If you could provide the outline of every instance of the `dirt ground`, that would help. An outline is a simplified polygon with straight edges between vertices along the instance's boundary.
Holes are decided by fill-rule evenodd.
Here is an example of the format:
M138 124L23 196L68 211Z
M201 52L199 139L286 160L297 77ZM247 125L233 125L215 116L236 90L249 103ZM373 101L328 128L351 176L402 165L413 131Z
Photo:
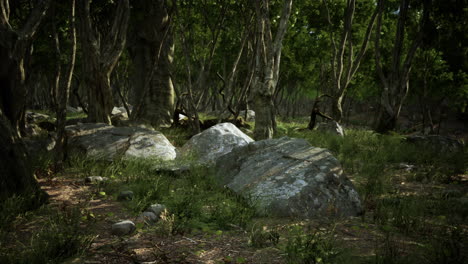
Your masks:
M131 213L122 204L111 197L102 197L96 194L96 187L85 183L82 179L64 176L39 180L42 188L50 194L50 205L65 212L74 207L79 207L94 217L94 223L90 231L94 238L93 243L83 256L69 260L65 263L238 263L286 263L285 254L277 247L272 246L259 249L249 246L249 238L251 231L238 228L229 231L209 232L193 232L181 235L162 236L150 228L138 228L133 234L123 237L118 237L111 234L111 225L118 221L127 219L135 220ZM384 235L378 227L372 223L372 211L362 217L332 220L328 219L301 221L290 219L254 219L255 222L276 230L280 233L280 244L285 241L285 234L287 227L295 224L304 226L316 230L327 228L334 228L336 240L340 247L352 249L352 255L364 257L374 255L383 242ZM397 235L393 239L398 245L399 254L408 254L418 246L417 238ZM413 192L432 192L437 187L420 184L412 184L406 183L400 185L401 192L409 194ZM16 233L27 233L34 228L34 223L25 223L16 227ZM455 187L466 193L468 184L463 184ZM455 188L452 186L444 186L448 188Z

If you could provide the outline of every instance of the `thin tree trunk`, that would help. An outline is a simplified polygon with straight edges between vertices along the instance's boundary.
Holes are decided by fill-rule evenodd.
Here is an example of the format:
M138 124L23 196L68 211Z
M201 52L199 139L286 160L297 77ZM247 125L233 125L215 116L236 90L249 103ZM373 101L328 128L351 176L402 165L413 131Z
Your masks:
M380 48L380 35L385 0L379 0L377 7L380 11L377 20L377 34L375 34L375 60L377 73L381 81L382 89L380 103L382 107L380 116L375 130L380 133L385 133L396 128L402 105L409 91L409 76L413 59L419 46L421 45L424 33L424 29L429 19L430 0L424 0L423 13L419 24L420 28L406 53L403 63L402 63L405 34L405 26L408 14L409 4L409 0L401 0L399 10L399 15L392 54L391 62L388 68L390 69L388 73L384 73L381 59Z
M332 57L331 61L332 69L333 92L330 94L333 95L332 101L332 117L338 122L340 122L343 116L343 111L342 107L343 99L347 91L349 84L359 68L361 62L366 52L371 33L378 13L378 8L375 10L368 23L365 35L362 41L359 52L354 56L354 50L353 43L351 38L352 34L352 27L355 10L356 0L347 0L344 16L344 27L341 36L339 46L337 46L332 29L333 26L329 10L327 0L323 0L323 2L327 12L327 17L330 28L330 40L332 44Z
M66 155L66 144L67 140L65 131L66 115L66 107L68 103L72 81L73 74L75 65L76 51L77 47L76 30L75 17L75 0L72 0L71 6L70 27L70 36L72 45L72 49L69 62L68 61L69 68L68 68L65 76L66 78L63 82L59 82L59 86L57 91L58 95L57 120L56 122L57 132L57 138L55 148L55 166L56 172L62 168L62 164L65 159ZM59 53L59 57L61 57L59 45L59 42L57 42L57 49ZM63 63L59 61L60 64Z

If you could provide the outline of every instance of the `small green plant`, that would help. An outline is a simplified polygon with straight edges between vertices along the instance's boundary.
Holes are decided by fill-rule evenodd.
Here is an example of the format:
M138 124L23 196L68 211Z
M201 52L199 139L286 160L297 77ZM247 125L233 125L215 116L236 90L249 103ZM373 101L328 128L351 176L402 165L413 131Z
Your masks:
M275 246L279 243L280 235L278 231L276 230L268 230L267 226L262 226L255 224L254 224L251 229L251 230L249 234L249 245L256 248L261 248L269 246Z
M329 231L316 230L313 232L305 232L302 226L293 226L287 238L287 243L284 250L287 258L287 262L293 264L306 264L329 263L337 261L344 251L337 247L333 230Z

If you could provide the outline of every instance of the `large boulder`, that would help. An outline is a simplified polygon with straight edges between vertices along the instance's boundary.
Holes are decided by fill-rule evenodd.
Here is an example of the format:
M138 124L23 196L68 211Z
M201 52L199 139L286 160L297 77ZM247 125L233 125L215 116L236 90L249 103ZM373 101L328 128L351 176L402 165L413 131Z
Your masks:
M223 185L244 196L252 199L258 206L261 212L279 216L289 216L307 218L329 214L345 216L355 216L363 212L359 196L350 180L343 173L339 161L326 149L309 146L308 142L302 139L285 138L258 141L235 149L218 159L216 165L216 177Z
M194 136L187 142L183 146L180 150L179 157L183 160L195 158L200 164L213 164L217 158L231 151L235 147L246 145L254 140L248 136L231 123L220 123Z
M175 148L167 139L163 134L157 131L139 127L116 127L105 124L95 123L85 123L65 127L69 138L68 147L85 153L88 157L98 159L111 160L116 157L133 158L152 158L160 160L174 160L176 156Z

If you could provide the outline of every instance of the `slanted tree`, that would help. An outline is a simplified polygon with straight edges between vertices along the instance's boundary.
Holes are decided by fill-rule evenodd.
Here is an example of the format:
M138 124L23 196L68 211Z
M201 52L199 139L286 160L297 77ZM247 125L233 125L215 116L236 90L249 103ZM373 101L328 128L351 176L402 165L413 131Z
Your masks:
M88 121L93 122L111 123L111 114L113 107L112 91L110 81L110 76L125 46L130 9L129 0L124 0L118 1L112 23L105 21L107 18L98 25L93 25L93 21L90 9L91 0L78 1L77 10L77 15L79 22L79 31L81 42L81 48L83 68L83 81L86 87L88 96ZM105 26L109 23L109 27Z
M256 19L256 48L254 77L252 85L253 107L256 114L254 136L255 139L263 139L272 138L276 127L275 110L273 97L275 93L276 86L278 82L280 66L282 43L287 30L288 21L291 13L292 5L292 0L285 0L283 6L276 34L273 36L272 28L270 18L270 4L268 0L255 1Z
M23 129L25 124L25 106L27 95L26 79L28 74L28 59L31 54L33 38L36 34L38 28L50 5L50 0L45 0L35 1L35 4L29 15L25 21L11 21L10 16L13 8L23 10L21 6L25 4L21 1L15 1L11 3L9 0L1 0L0 3L0 96L0 108L5 116L11 123L11 125L16 133L20 133Z
M364 57L375 21L378 13L378 9L376 9L368 21L367 28L358 52L354 54L354 41L352 38L353 21L356 9L356 0L347 0L346 7L344 13L344 25L341 33L341 37L337 45L334 34L332 30L330 30L330 38L332 49L332 57L331 61L332 71L333 92L332 103L332 111L334 120L340 122L343 116L342 103L350 83L359 68L361 61ZM333 26L332 23L328 6L327 0L322 0L327 10L327 17L330 27Z
M174 110L174 104L175 94L170 69L173 61L174 49L170 11L167 1L163 0L147 0L143 1L136 1L132 4L131 29L129 33L129 49L133 63L133 75L134 95L136 106L132 119L144 120L156 127L161 126L166 126L171 124Z

